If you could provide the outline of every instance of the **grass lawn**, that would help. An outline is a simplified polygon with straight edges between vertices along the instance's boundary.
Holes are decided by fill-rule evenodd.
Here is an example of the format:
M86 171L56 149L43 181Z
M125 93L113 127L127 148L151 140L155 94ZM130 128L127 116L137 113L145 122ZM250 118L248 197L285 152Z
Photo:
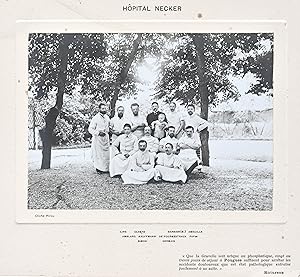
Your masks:
M29 166L28 208L33 209L140 209L151 210L155 209L194 210L272 210L272 162L258 162L239 160L232 160L217 158L211 158L211 167L204 167L202 173L195 171L186 184L176 184L164 182L160 183L151 182L144 185L123 185L120 178L111 178L106 174L98 175L94 170L91 162L87 156L83 159L65 153L63 159L55 154L53 160L55 164L51 170L38 170L38 161L33 159Z

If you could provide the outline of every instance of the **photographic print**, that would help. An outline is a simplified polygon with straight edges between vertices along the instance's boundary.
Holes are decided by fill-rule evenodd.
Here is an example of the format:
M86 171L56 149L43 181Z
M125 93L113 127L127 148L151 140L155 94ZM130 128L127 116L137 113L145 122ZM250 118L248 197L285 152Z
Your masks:
M274 34L270 32L259 32L151 33L146 32L138 33L29 33L28 38L28 168L27 210L187 210L208 211L273 211L273 62Z

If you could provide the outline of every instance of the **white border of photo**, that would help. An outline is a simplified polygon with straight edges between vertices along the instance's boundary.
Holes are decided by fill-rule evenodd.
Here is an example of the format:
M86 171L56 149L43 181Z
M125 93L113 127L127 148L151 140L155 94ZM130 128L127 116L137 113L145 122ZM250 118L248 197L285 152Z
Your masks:
M287 219L287 165L288 132L287 117L287 33L285 21L208 21L201 20L195 21L161 21L157 20L145 21L91 21L87 20L77 21L38 21L17 21L16 45L16 148L16 222L21 223L284 223ZM28 124L27 88L28 72L28 33L83 33L105 33L109 32L116 33L205 33L215 32L248 33L258 33L267 32L274 33L274 65L273 136L273 211L217 211L177 210L41 210L27 209L28 179Z

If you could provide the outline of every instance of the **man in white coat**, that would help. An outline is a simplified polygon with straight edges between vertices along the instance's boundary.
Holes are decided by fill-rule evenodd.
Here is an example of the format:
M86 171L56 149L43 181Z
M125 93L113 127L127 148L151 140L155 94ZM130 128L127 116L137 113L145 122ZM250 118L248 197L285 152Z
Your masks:
M143 136L144 132L144 128L147 124L146 117L141 114L139 110L139 105L138 103L134 103L131 105L131 109L132 113L128 118L132 127L132 131L135 136L139 139Z
M174 126L175 130L175 137L179 139L182 135L184 131L185 123L183 116L177 109L176 111L176 104L175 102L171 102L169 105L169 109L166 113L166 116L168 123L169 126Z
M124 133L117 137L117 138L112 144L112 152L117 154L111 159L109 167L110 176L112 177L120 175L124 173L127 169L129 165L131 156L138 150L138 141L137 137L132 134L131 129L131 125L126 123L124 126Z
M165 153L161 153L158 157L156 162L155 171L155 176L154 178L156 181L163 180L171 182L180 182L185 183L187 179L187 176L184 170L184 166L178 156L173 153L173 146L170 142L165 145Z
M165 152L165 146L167 143L171 143L173 147L173 151L174 153L178 153L179 147L178 143L179 141L175 136L175 127L173 126L169 126L167 130L167 135L166 137L161 139L159 145L159 152Z
M200 149L201 144L200 141L199 136L194 136L194 128L191 126L187 126L185 129L185 134L179 139L179 143L180 151L178 155L178 156L181 160L184 166L187 175L189 175L193 170L195 168L199 165L200 165L200 161L197 155L196 151Z
M123 134L123 128L125 124L125 123L129 123L129 121L124 115L124 107L122 106L118 106L116 115L110 120L110 128L112 135L112 143L119 135Z
M201 118L198 114L195 113L195 107L193 104L189 104L187 107L187 113L183 118L185 122L185 126L192 126L194 129L194 131L199 133L203 130L208 127L208 123L205 119Z
M154 178L154 158L155 154L154 153L150 153L147 149L147 143L146 141L141 139L138 143L139 149L136 153L135 152L130 160L130 164L127 170L122 174L121 178L123 179L123 183L126 184L145 184L153 178Z
M96 169L97 173L101 173L108 172L109 168L109 124L110 120L107 114L107 107L105 103L100 103L99 108L99 112L92 119L88 128L89 133L92 135L92 143L91 147L93 164Z
M200 132L205 129L209 127L208 121L207 121L199 116L199 115L195 113L195 107L193 104L189 104L187 107L187 113L185 117L184 115L185 126L192 126L194 129L194 136L199 136L200 138ZM201 161L201 153L200 148L196 151L197 153L197 155ZM201 166L199 166L198 169L201 170Z
M156 153L158 152L159 148L159 140L151 135L152 130L151 129L149 126L146 126L144 129L144 136L139 140L145 140L147 143L147 150L149 150L149 152L157 154Z

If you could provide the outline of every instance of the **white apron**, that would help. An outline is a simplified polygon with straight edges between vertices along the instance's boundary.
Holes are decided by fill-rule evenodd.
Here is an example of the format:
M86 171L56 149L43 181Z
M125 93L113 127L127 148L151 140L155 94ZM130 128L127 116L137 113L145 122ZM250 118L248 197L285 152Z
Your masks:
M154 154L146 150L145 152L140 151L136 152L132 157L131 162L128 168L121 177L122 177L124 184L144 184L151 180L154 176Z
M154 168L151 168L145 171L139 171L141 172L130 170L130 169L125 171L123 175L121 176L124 183L125 184L145 184L153 178L154 178L154 172L155 172Z
M121 175L126 171L129 166L130 162L130 157L126 158L125 157L123 154L119 154L111 159L109 167L110 177L115 177L113 176Z
M182 162L184 166L184 169L187 170L196 162L199 160L197 156L196 150L192 149L181 149L179 155L178 153L178 157Z
M108 136L109 128L109 124L110 118L106 115L102 115L98 112L92 119L88 129L89 133L92 134L92 138L91 153L93 163L95 168L102 171L107 172L109 169L110 152L109 149L109 134ZM100 136L99 133L100 131L105 133L105 136Z
M184 169L171 168L160 165L156 165L155 168L156 169L155 176L156 181L160 175L161 179L166 181L173 182L182 181L184 184L187 180L187 176L184 170Z
M97 136L93 136L92 139L91 151L92 153L92 160L95 168L102 171L107 172L109 169L110 152L109 149L109 137L110 136L106 135L103 137Z

